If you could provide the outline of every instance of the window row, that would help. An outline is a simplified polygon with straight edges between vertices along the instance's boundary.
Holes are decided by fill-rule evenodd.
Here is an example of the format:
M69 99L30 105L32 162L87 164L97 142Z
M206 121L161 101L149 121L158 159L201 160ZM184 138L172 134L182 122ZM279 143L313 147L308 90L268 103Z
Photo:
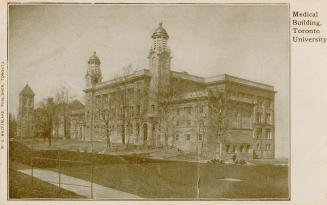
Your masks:
M191 127L192 125L192 121L190 120L176 120L176 126L179 127Z
M252 116L251 112L247 111L237 111L233 113L232 121L231 123L232 127L237 128L252 128Z
M176 108L176 114L179 115L183 114L187 114L189 115L193 113L193 112L204 113L205 106L204 105L200 105L195 108L191 106L186 106L181 108L180 106L180 108Z
M226 144L225 146L226 150L224 150L228 153L250 153L251 151L250 147L251 148L250 144Z
M272 145L271 144L267 144L263 145L264 144L257 143L256 148L256 150L260 151L258 150L260 150L264 151L263 150L267 151L271 151L272 149Z
M179 141L184 140L190 141L191 139L191 135L192 134L188 133L184 135L180 134L176 134L175 137L175 141ZM203 134L199 134L197 137L199 138L196 140L202 141L203 137Z
M141 89L137 89L135 90L132 88L128 88L126 89L122 89L118 92L111 92L108 94L103 94L95 96L95 104L108 104L110 100L119 101L126 97L127 99L134 98L135 94L138 99L139 99L142 97L143 93Z
M266 113L264 114L260 112L257 112L256 115L256 123L259 123L272 124L272 117L271 113Z
M26 106L32 106L33 102L33 98L23 98L23 105Z
M124 127L124 125L111 125L107 127L104 125L96 125L94 126L94 130L96 134L106 134L106 133L108 130L110 134L115 132L119 135L123 134L123 133L128 135L129 136L133 135L134 134L139 135L140 133L140 123L136 123L134 127L133 124L129 124L125 126L125 130Z
M257 107L261 109L273 109L274 105L273 106L273 101L269 99L270 100L265 100L261 98L257 99Z
M136 105L138 106L120 106L119 108L113 107L107 109L103 109L99 108L98 110L96 107L96 110L94 114L96 120L102 120L107 118L108 117L113 118L117 116L122 117L124 116L129 117L137 116L141 114L141 105ZM90 117L91 111L90 111L86 114ZM106 112L107 111L109 112Z
M255 138L258 139L272 139L272 130L269 128L264 130L266 131L263 134L263 128L256 128L255 133Z

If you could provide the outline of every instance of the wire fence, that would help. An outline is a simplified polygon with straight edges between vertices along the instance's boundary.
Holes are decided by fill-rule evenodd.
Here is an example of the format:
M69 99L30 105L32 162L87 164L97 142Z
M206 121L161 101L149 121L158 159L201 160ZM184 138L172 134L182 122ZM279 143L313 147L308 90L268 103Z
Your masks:
M46 157L32 156L30 164L31 166L31 187L33 192L48 192L44 190L40 190L40 187L35 184L34 180L37 178L42 177L37 174L37 172L44 171L51 171L57 175L55 178L47 176L50 178L43 181L58 186L57 193L57 198L63 198L63 195L67 195L63 192L62 194L63 186L80 187L85 188L89 190L89 196L92 200L94 191L93 189L94 181L93 183L94 175L94 165L93 161L91 162L76 160L68 160L61 157L60 152L58 152L56 158ZM70 182L65 182L64 176L66 176L67 168L75 166L79 166L88 167L87 171L82 172L78 172L74 171L74 174L78 174L87 175L88 180L88 184L82 183L76 183L69 181Z

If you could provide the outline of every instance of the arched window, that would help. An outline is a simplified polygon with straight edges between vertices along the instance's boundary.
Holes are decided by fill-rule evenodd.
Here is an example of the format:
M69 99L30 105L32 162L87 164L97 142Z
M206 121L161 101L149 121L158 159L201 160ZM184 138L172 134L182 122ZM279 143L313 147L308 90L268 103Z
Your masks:
M235 144L233 147L233 153L237 153L237 146Z
M226 145L226 152L230 152L230 145Z
M247 145L246 148L246 152L250 152L250 145Z
M244 145L241 145L240 148L240 152L244 152Z

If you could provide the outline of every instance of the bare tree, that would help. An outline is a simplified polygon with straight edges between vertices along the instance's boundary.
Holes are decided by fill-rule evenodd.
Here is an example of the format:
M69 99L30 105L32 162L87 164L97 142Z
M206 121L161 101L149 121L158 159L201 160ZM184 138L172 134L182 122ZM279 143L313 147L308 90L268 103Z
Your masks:
M48 143L50 147L52 144L52 135L54 126L54 120L56 117L56 106L53 100L53 98L49 98L45 100L43 100L40 104L39 108L40 116L41 116L40 119L41 126L43 129L43 131L42 131L45 138L48 138Z
M112 145L111 135L113 127L112 125L114 124L115 120L115 110L112 101L109 101L108 103L108 98L109 97L105 96L98 102L97 101L96 111L96 115L98 118L96 119L100 120L101 124L104 124L104 132L105 132L107 148L110 149L111 149Z
M215 137L216 135L215 141L217 146L219 146L219 157L221 157L222 153L222 146L224 143L227 134L230 128L230 124L232 119L231 115L229 112L229 110L227 98L227 92L212 89L208 91L208 119L210 123L209 128L213 130L212 135L213 133Z
M177 98L180 93L180 81L181 80L177 79L172 80L172 78L169 79L171 79L168 85L159 87L157 95L159 103L159 121L158 119L159 126L159 130L164 136L164 145L167 149L168 146L169 134L170 133L172 133L173 141L174 139L174 132L172 129L174 129L174 121L172 113L174 110L172 104L173 106L173 101ZM171 132L170 132L170 128L173 131Z
M69 135L69 116L70 112L69 105L73 98L70 93L68 88L64 85L63 85L58 88L57 89L55 97L55 100L58 107L57 111L58 117L57 119L60 120L62 116L63 120L63 130L64 138L67 138ZM57 126L59 125L59 122L56 122Z
M16 134L17 130L17 122L14 115L11 113L9 113L9 136L10 138L14 138L15 137L17 133Z
M208 103L207 92L199 91L193 93L193 97L195 100L195 119L197 123L197 127L196 138L197 139L196 146L196 152L198 156L203 156L204 153L203 150L206 140L207 132L208 126L207 128L208 110ZM200 140L201 145L199 151L199 147L198 143Z
M128 132L127 135L127 141L126 138L126 127L128 124L129 126L132 121L132 117L131 112L134 112L130 108L133 103L133 92L129 93L128 86L129 82L128 82L130 75L134 73L136 70L131 63L128 65L123 67L121 72L116 74L115 79L116 79L122 82L122 85L120 86L116 89L117 95L112 99L110 99L112 105L119 107L119 114L117 114L122 123L121 126L121 136L122 144L127 144L127 148L130 140Z

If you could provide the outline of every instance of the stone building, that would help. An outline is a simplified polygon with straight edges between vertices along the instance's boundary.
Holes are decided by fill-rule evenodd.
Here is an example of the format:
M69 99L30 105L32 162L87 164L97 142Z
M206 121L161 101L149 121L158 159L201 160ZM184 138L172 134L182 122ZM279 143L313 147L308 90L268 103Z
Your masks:
M171 70L171 62L172 56L168 44L169 35L161 23L152 35L153 44L147 57L149 62L149 69L138 70L108 81L102 81L101 62L95 52L88 61L89 66L86 74L85 105L84 116L81 111L75 117L81 126L78 130L83 130L83 139L92 140L109 138L113 143L134 144L142 144L157 147L169 146L177 148L187 152L200 154L207 158L231 158L234 154L239 158L274 158L275 147L274 106L274 100L275 92L273 86L247 80L225 74L207 78L192 75L186 72L178 72Z
M85 140L85 106L81 103L78 101L74 101L76 102L72 104L72 110L70 116L70 137L73 139L81 140Z
M33 117L34 113L34 97L35 95L33 91L27 83L25 86L19 94L19 106L18 117L17 136L20 138L33 137L34 135Z
M65 139L76 138L76 134L72 132L76 129L71 128L72 124L73 123L75 123L75 120L70 118L75 117L76 110L77 111L78 111L82 109L84 113L84 106L81 102L77 100L73 100L73 101L65 103L58 103L57 101L55 108L55 114L53 122L54 131L53 136ZM74 127L76 125L74 124L73 124ZM73 136L71 135L74 134Z

